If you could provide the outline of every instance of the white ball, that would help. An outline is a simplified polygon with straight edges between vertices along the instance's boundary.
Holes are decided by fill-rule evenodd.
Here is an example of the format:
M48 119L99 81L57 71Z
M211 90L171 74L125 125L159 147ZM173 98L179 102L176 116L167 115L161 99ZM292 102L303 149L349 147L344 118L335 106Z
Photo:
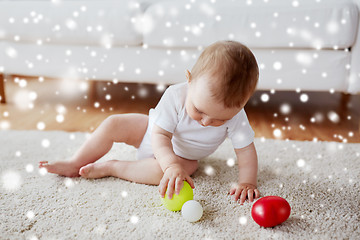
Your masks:
M200 203L194 200L189 200L183 204L181 211L183 218L189 222L195 222L199 220L202 217L203 213L203 209Z

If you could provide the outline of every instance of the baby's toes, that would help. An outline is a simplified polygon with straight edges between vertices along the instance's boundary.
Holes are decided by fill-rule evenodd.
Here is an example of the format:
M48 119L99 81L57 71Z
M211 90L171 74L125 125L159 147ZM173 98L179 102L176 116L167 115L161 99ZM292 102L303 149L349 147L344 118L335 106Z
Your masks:
M46 167L44 166L48 165L48 161L40 161L39 164L39 168Z
M90 170L92 164L89 164L80 168L79 173L81 176L86 177Z
M228 194L233 195L235 193L236 189L231 189L228 193Z
M44 168L48 171L46 172L53 173L59 174L59 170L56 165L57 164L50 164L47 162L42 163L39 167L40 168Z

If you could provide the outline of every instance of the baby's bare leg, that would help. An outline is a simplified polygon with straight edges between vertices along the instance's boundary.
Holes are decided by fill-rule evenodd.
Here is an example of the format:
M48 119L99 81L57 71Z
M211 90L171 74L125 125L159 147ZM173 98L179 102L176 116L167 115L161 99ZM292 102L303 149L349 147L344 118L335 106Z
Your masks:
M139 183L149 184L154 185L158 185L162 177L163 173L157 161L152 158L148 158L150 159L146 159L135 161L125 161L113 160L101 163L97 163L89 164L85 166L80 169L81 176L87 178L99 178L111 176L117 177L122 179Z
M101 163L90 164L80 169L80 171L84 170L83 177L90 178L99 178L103 177L112 176L120 178L126 180L139 183L154 185L158 185L163 176L162 170L159 164L156 159L152 158L142 159L144 160L134 161L123 161L113 160ZM193 174L196 170L198 166L198 162L193 160L189 160L183 159L182 164L184 169L189 175Z
M148 116L141 114L121 114L117 115L113 115L104 120L101 124L91 135L69 161L56 162L51 164L47 162L40 162L39 167L44 167L50 172L65 176L72 177L80 176L79 170L83 166L96 161L107 153L111 148L114 142L123 142L138 148L146 131L148 122Z

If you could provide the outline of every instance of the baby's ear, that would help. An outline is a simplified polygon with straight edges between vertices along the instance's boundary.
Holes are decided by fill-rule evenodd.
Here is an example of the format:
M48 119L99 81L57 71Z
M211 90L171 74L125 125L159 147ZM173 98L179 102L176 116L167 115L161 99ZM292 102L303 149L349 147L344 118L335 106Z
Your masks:
M187 79L190 84L191 81L191 74L189 70L186 70L185 73Z

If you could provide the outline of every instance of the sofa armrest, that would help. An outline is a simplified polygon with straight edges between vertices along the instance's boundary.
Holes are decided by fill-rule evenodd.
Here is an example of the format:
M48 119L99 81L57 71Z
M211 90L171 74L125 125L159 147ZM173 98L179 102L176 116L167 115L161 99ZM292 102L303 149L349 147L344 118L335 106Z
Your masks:
M354 0L358 7L358 24L359 25L355 26L357 30L357 35L356 40L354 44L351 48L351 68L349 77L348 88L348 92L353 94L360 93L360 22L360 0Z

